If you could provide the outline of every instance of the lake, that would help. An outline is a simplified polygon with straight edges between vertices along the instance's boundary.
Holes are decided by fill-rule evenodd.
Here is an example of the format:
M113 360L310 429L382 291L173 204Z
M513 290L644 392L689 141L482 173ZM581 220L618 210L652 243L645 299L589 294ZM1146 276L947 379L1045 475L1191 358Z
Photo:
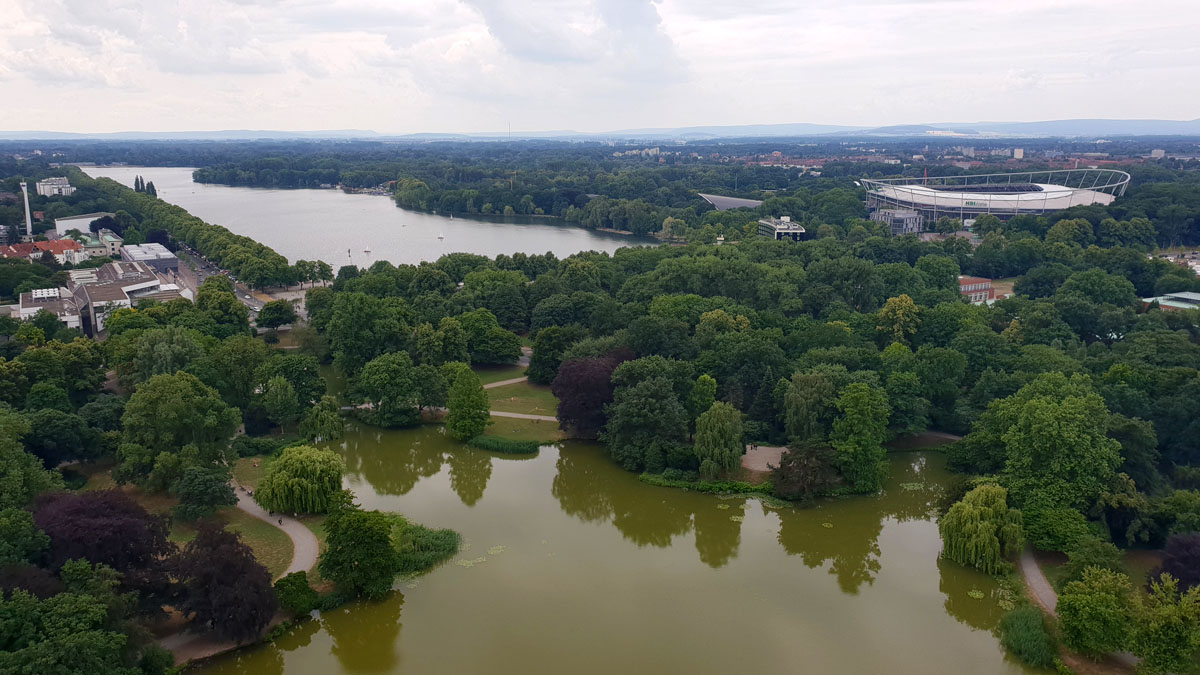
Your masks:
M773 508L745 498L726 498L646 485L616 466L596 444L569 442L544 447L536 457L517 458L475 450L448 439L439 425L389 432L353 423L339 449L348 464L344 482L364 507L399 512L423 524L459 530L466 546L455 558L378 602L350 604L293 628L276 641L218 657L190 671L206 675L370 673L494 674L561 673L751 673L755 672L977 674L1027 672L1005 655L992 631L1003 612L1001 591L989 576L939 560L940 540L931 512L949 479L940 452L906 452L890 454L892 474L882 494L824 501L807 508Z
M655 243L651 238L622 236L539 219L500 218L485 220L402 210L387 196L345 193L336 189L273 189L234 187L192 182L192 168L168 167L89 166L82 169L91 177L108 177L131 187L136 175L154 183L159 198L182 207L203 220L266 244L290 260L324 260L336 268L350 263L365 267L378 260L411 264L434 260L448 252L467 252L493 257L500 254L551 252L561 258L587 249L612 253L619 247Z

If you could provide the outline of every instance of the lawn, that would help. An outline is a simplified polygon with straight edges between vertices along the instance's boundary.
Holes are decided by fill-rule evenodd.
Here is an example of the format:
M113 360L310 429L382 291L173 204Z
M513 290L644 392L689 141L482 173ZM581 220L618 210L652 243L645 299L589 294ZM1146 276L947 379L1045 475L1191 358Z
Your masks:
M487 390L491 409L499 411L550 416L555 416L557 409L557 400L551 392L549 387L531 384L527 381L494 388Z
M1124 571L1132 581L1135 589L1145 590L1145 584L1149 572L1161 563L1161 553L1157 551L1134 549L1123 550L1122 560ZM1036 551L1035 556L1039 565L1053 586L1061 593L1062 583L1065 576L1064 566L1068 557L1063 553Z
M265 456L240 457L234 464L232 473L237 483L254 490L264 474L267 466L273 461L273 457Z
M491 418L492 424L488 426L485 435L493 435L516 440L525 440L551 442L555 442L562 439L563 435L555 422L519 419L493 416Z
M500 381L524 377L526 367L515 364L510 365L496 366L477 366L473 369L479 377L482 384L488 384Z

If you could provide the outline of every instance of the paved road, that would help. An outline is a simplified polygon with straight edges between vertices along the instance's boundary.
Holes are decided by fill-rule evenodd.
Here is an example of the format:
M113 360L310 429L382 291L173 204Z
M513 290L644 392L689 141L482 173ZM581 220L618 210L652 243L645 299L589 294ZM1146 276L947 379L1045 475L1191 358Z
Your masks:
M297 520L285 515L271 516L255 502L248 492L235 484L239 509L282 530L291 539L293 547L292 562L283 574L311 570L316 564L319 548L318 542L313 532Z
M499 381L483 385L483 389L488 389L495 388L518 383L527 381L529 377L520 377L507 380Z
M553 416L548 416L517 413L496 411L492 410L489 415L495 416L540 421L558 422L557 418Z
M181 276L191 277L196 291L208 277L221 275L222 271L215 265L205 260L195 251L186 247L181 247L182 251L187 254L190 260L195 266L195 271L191 270L186 261L181 261L180 270ZM253 312L259 312L265 303L260 299L253 297L253 292L243 284L235 282L234 287L237 298Z

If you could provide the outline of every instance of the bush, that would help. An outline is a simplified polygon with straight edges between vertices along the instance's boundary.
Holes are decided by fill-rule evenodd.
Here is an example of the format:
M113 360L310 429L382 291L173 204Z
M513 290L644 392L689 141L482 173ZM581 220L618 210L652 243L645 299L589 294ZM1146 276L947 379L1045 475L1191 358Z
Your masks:
M781 457L779 466L771 468L771 480L775 487L774 496L790 500L806 500L818 496L830 494L838 484L838 474L834 467L834 450L828 446L819 444L807 444L788 448Z
M505 454L532 454L538 452L542 443L535 441L526 441L510 439L491 435L479 435L466 442L469 446L483 450Z
M661 487L667 487L680 488L698 492L713 494L753 494L772 495L774 488L771 482L766 482L759 484L753 484L741 481L698 481L674 480L667 478L666 471L662 474L640 474L638 479L645 483Z
M295 443L297 439L261 437L258 438L244 435L234 439L231 446L239 457L245 457L274 454L290 444Z
M297 615L307 614L317 607L319 599L315 590L310 587L305 570L286 575L275 582L274 587L279 604L286 610Z
M1000 623L1001 644L1018 659L1032 667L1047 668L1053 666L1057 651L1053 639L1046 628L1043 614L1037 607L1025 606L1010 611L1003 616Z
M457 532L447 529L432 529L406 520L399 516L394 516L396 520L393 526L393 544L400 556L400 567L399 574L409 576L422 573L455 555L459 549L461 538Z

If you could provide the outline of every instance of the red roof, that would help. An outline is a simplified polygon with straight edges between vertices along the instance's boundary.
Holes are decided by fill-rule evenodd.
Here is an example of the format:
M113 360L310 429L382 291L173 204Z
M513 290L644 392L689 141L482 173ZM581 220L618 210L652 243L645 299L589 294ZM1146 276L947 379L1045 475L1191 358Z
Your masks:
M993 279L971 276L959 276L959 282L960 286L970 284L979 284L984 283L991 284Z
M38 250L51 252L53 254L62 254L68 251L82 250L82 246L76 241L72 239L61 239L57 240L33 242Z
M35 248L32 243L19 243L0 247L0 257L9 258L27 258L31 255Z

